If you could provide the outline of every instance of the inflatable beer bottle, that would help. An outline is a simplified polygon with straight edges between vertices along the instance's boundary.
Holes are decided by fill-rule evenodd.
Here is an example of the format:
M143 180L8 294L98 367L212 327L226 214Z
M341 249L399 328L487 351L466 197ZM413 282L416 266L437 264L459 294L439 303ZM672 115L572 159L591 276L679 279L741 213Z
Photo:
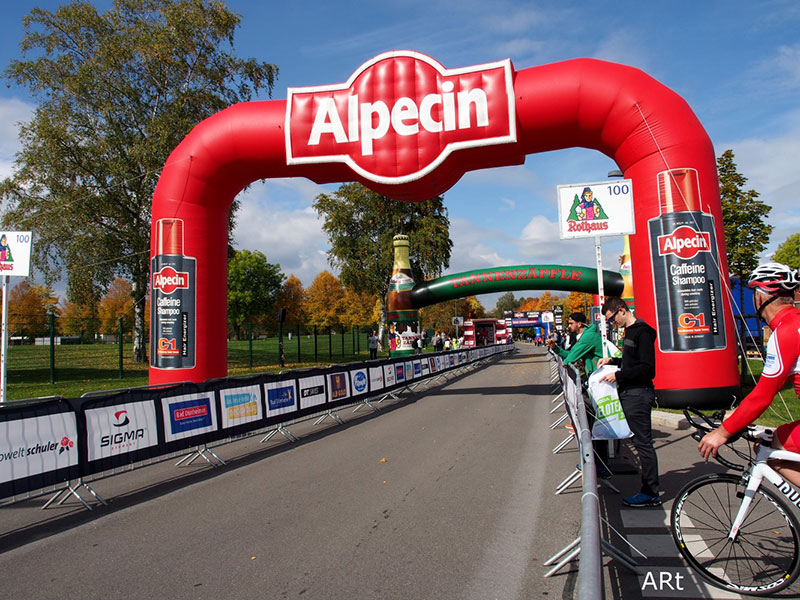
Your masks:
M394 337L390 338L390 356L401 356L413 353L413 344L418 336L415 330L418 325L419 318L418 311L413 308L411 293L415 283L412 276L409 258L409 237L405 235L397 235L393 237L394 261L387 299L387 316L392 336L392 324Z

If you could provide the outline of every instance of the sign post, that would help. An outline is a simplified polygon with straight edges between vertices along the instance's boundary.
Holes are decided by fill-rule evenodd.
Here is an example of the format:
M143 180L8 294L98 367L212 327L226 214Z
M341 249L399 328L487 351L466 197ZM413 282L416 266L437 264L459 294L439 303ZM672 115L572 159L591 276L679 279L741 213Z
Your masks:
M0 231L0 273L2 273L2 323L0 327L0 374L0 404L5 403L7 396L7 358L9 330L8 325L8 284L10 276L19 276L28 277L30 270L30 260L32 235L30 231L9 231L5 232Z
M557 185L560 232L560 239L569 239L594 237L596 258L599 302L601 307L605 303L602 261L601 238L605 236L617 236L635 233L635 227L633 207L632 181L627 179L605 182ZM603 355L607 355L607 330L605 316L601 309L600 314L600 326L603 343Z

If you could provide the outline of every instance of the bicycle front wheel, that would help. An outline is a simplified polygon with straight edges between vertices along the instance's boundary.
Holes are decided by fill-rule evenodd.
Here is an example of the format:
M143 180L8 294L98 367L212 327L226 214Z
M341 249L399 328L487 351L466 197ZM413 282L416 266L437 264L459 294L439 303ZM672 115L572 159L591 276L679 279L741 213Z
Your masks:
M680 491L674 502L671 517L671 532L682 555L701 576L713 585L747 595L767 595L787 587L797 578L800 567L798 556L800 523L781 498L770 489L763 486L758 489L751 504L749 512L735 540L728 539L732 523L739 509L746 487L738 477L730 474L715 474L692 481Z

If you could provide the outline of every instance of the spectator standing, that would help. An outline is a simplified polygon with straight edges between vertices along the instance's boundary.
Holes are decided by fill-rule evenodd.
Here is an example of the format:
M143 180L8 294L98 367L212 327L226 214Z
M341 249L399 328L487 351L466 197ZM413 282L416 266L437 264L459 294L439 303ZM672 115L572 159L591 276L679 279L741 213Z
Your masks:
M603 344L600 332L595 324L587 325L587 316L581 312L575 312L569 315L567 327L568 331L576 337L575 343L567 350L559 347L553 339L548 339L545 344L562 358L565 365L572 364L582 364L587 378L598 368L598 361L603 358ZM598 459L597 474L601 477L606 478L612 474L608 466L608 444L604 441L594 441L593 447ZM595 421L591 418L590 425Z
M616 383L621 405L630 429L633 434L632 441L640 458L642 486L639 493L623 499L624 505L636 508L660 506L658 464L652 437L651 411L656 401L653 380L656 372L655 357L656 331L643 320L635 317L629 310L625 301L618 297L609 297L601 308L607 321L619 328L626 328L621 358L603 358L598 361L599 366L610 363L620 367L618 371L606 375L602 380Z
M372 330L371 334L368 339L369 360L373 360L377 359L377 355L379 340L376 331Z

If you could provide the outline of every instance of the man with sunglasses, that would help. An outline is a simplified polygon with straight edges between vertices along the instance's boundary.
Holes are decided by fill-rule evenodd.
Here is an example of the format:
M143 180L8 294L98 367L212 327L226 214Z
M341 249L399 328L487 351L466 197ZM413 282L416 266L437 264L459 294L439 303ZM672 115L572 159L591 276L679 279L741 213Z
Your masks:
M716 455L719 448L734 434L742 430L764 413L787 379L792 380L796 394L800 399L800 310L794 307L794 301L800 288L800 279L791 267L778 263L767 263L756 268L749 278L748 285L754 292L754 304L758 317L767 322L773 333L767 342L767 353L761 377L752 392L745 397L733 413L716 429L705 435L697 448L705 460ZM771 447L800 453L800 420L779 426L775 431ZM800 485L800 474L797 463L788 461L769 461L772 467L793 484Z
M621 405L630 429L633 434L632 441L640 458L642 486L639 493L623 499L624 505L636 508L660 506L657 458L652 438L651 411L655 403L655 396L653 380L655 376L655 349L656 331L643 320L635 317L629 310L625 301L618 297L611 297L606 300L601 309L608 322L616 326L626 328L621 358L601 358L597 365L614 364L620 368L616 372L605 375L602 380L616 383Z

